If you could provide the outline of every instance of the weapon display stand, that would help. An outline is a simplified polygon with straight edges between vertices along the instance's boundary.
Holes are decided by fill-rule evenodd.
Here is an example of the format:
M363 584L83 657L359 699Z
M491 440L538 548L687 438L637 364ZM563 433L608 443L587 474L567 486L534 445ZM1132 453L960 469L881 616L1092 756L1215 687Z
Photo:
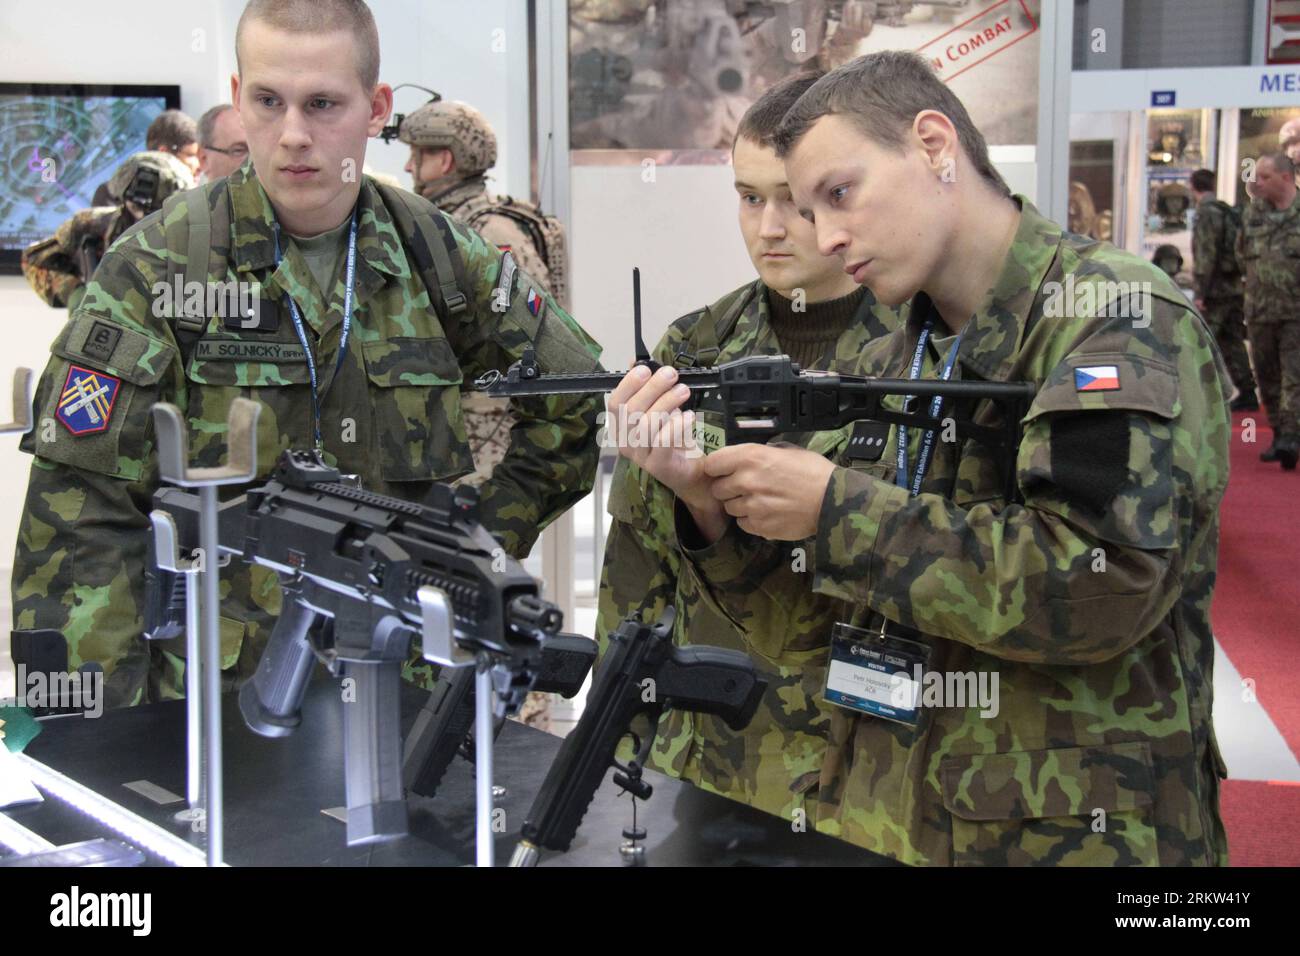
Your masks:
M494 847L492 829L492 820L494 808L493 791L493 765L494 723L492 710L493 692L491 677L490 662L483 660L477 666L475 689L475 765L476 815L476 866L489 868L494 866Z
M479 657L457 646L454 637L454 619L451 601L443 590L425 584L416 592L422 609L422 652L425 659L442 667L475 667L475 724L476 866L491 868L494 864L492 821L494 807L493 788L493 750L495 731L492 703L491 660L486 656Z
M227 464L209 468L191 468L188 463L189 435L182 411L171 403L153 405L160 476L167 483L198 490L200 509L200 552L187 561L178 554L176 529L169 515L159 511L150 512L160 568L185 575L187 608L187 810L179 814L206 833L206 859L209 866L223 865L223 773L221 703L221 657L219 623L219 568L223 563L219 545L217 486L247 483L256 476L256 428L261 406L250 400L238 398L233 401L227 419Z

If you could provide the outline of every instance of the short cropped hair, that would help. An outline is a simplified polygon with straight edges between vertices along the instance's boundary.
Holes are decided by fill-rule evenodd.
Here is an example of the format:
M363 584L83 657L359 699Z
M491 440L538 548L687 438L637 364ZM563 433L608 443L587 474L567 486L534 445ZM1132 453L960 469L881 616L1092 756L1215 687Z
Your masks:
M1277 152L1275 153L1267 153L1260 156L1258 161L1269 160L1275 170L1280 173L1294 177L1296 173L1296 165L1284 152Z
M258 20L285 32L315 34L342 31L350 33L355 41L359 77L365 90L371 91L378 82L380 59L378 32L371 10L363 0L249 0L238 22L236 33L236 50L237 68L240 61L240 41L247 23Z
M825 75L824 71L807 71L783 78L768 89L752 104L741 118L733 145L742 137L761 146L773 148L774 138L787 112L810 87Z
M151 122L146 132L146 149L151 150L165 149L174 153L197 142L197 129L195 120L180 110L170 109L161 113Z
M774 139L778 156L786 157L817 120L828 115L842 115L872 141L901 152L917 113L933 109L947 116L957 132L960 145L981 176L1003 195L1010 196L1011 191L989 159L987 144L962 103L920 55L907 51L888 50L867 54L843 64L813 84L786 114Z
M1214 192L1217 180L1216 174L1211 170L1202 168L1195 171L1191 174L1190 183L1192 189L1197 192Z
M210 149L214 146L214 136L216 122L223 113L234 108L232 104L219 104L206 111L199 119L197 125L197 134L199 146Z

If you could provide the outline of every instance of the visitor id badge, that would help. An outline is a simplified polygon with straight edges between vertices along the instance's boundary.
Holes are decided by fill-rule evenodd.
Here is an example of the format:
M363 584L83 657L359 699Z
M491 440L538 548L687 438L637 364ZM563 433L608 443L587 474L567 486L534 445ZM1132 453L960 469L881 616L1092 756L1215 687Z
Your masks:
M838 622L832 632L831 651L823 700L848 709L914 726L918 723L922 688L921 679L928 665L930 648L923 643L889 634L885 630L875 633Z

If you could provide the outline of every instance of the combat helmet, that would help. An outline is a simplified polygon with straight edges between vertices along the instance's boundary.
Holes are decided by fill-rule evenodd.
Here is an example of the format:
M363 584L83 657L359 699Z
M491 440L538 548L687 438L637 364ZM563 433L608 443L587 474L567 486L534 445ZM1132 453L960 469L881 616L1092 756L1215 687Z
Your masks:
M195 183L189 168L172 154L161 151L142 151L132 155L115 171L108 184L108 191L117 203L133 202L141 208L146 215L159 208L167 197L180 190L193 188Z
M402 119L398 134L399 139L411 146L449 149L455 161L457 173L464 176L480 175L495 165L497 158L497 142L494 132L484 116L473 107L462 102L438 100L424 105Z

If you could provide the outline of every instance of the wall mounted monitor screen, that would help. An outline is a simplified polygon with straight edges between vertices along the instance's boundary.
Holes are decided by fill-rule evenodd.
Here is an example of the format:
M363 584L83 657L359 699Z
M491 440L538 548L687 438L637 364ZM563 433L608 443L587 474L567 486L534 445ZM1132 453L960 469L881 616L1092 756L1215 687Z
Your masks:
M49 235L77 211L91 207L94 194L128 156L145 148L145 133L152 120L168 108L179 108L180 90L178 85L108 85L0 83L0 271L17 272L22 248Z

